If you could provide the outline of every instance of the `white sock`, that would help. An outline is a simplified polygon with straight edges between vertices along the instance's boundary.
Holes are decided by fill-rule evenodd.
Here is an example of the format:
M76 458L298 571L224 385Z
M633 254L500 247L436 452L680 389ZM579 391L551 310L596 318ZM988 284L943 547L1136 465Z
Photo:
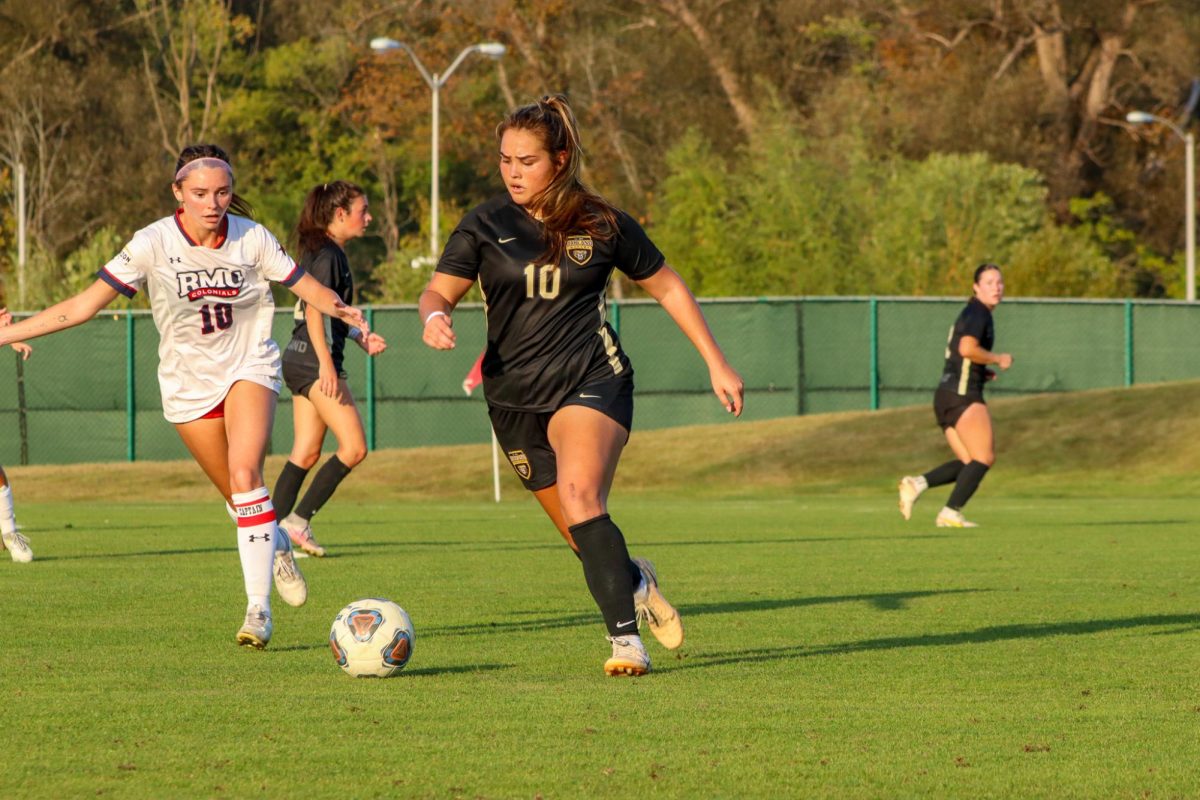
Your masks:
M238 519L237 511L227 502L225 506L227 513L231 520L237 525Z
M923 492L928 488L928 484L926 479L923 475L912 478L919 492Z
M16 532L16 526L11 488L7 484L0 489L0 533L10 534Z
M265 486L243 493L234 493L232 497L238 516L238 547L249 606L258 605L266 612L271 611L269 598L275 550L273 540L277 533L274 509Z

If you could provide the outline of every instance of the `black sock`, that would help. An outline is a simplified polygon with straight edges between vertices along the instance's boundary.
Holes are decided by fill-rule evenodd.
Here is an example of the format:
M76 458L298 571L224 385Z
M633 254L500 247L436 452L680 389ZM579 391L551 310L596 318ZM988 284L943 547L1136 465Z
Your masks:
M630 562L623 534L606 514L568 528L578 546L587 585L603 616L609 636L637 634L636 617L632 595L634 587L628 567Z
M976 490L989 469L989 465L974 460L963 466L946 506L954 510L960 510L967 502Z
M351 468L342 463L335 453L325 463L318 471L309 488L295 510L296 516L309 521L319 511L332 495L342 480L351 472Z
M962 462L956 459L945 463L924 474L925 481L929 487L937 486L955 482L966 465Z
M643 579L642 572L636 563L631 558L627 562L626 567L630 575L633 590L636 591ZM575 556L582 561L582 554L578 551L572 550Z
M300 488L309 471L288 460L286 461L271 495L277 518L282 519L290 513L295 503Z

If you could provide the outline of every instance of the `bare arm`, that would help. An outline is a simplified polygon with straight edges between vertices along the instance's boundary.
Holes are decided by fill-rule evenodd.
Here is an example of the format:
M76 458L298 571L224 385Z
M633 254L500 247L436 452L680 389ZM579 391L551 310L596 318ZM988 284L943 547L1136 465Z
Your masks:
M452 328L451 313L474 283L470 280L435 272L420 297L418 307L423 326L423 341L432 348L442 350L453 349L456 343L456 337Z
M1009 353L994 353L982 347L976 338L963 335L960 340L958 347L959 355L973 363L986 366L993 365L999 366L1001 370L1006 370L1012 366L1013 358Z
M370 332L364 316L358 308L346 305L334 291L323 285L306 272L291 288L292 292L309 306L316 309L319 313L342 320L351 326L359 328L365 334Z
M744 384L739 374L729 365L711 332L697 302L684 281L670 266L665 264L654 275L637 283L643 288L658 302L693 344L709 368L713 391L728 411L740 416L744 401Z
M306 304L304 313L307 333L319 366L318 389L329 398L337 395L338 381L328 343L325 337L324 315L312 306Z
M51 334L83 323L91 319L101 310L117 297L117 292L105 282L97 280L87 289L32 316L19 322L0 328L0 347Z

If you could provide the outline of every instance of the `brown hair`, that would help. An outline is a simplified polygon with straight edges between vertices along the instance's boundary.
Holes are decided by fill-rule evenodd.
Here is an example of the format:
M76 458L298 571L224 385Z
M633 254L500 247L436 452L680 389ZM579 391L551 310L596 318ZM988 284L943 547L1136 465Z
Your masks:
M204 158L217 158L231 165L229 155L220 147L214 144L198 144L184 147L177 160L175 168L176 175L181 168L189 162ZM253 218L254 212L253 206L235 192L229 207L229 210L236 214L249 218ZM177 185L176 181L172 182Z
M547 186L530 201L529 210L537 213L546 230L547 249L542 258L550 264L558 264L564 252L566 236L580 230L597 239L607 240L616 234L616 208L582 181L583 154L575 117L564 94L544 95L539 101L515 109L497 126L496 133L499 141L507 130L526 130L537 134L552 160L565 153L564 163Z
M327 232L329 225L333 222L336 210L340 208L349 213L354 200L365 195L364 190L356 184L345 181L337 180L313 187L306 196L295 230L294 235L300 255L317 252L327 243L331 241Z

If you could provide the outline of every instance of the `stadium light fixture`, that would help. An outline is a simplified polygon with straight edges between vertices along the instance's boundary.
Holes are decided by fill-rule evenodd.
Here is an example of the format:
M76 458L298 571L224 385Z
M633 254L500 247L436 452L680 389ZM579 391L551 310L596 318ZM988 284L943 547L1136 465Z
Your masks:
M376 37L369 42L373 53L380 54L400 49L407 53L423 79L430 88L432 97L431 152L430 225L430 256L435 262L438 255L439 241L439 148L440 91L451 75L466 58L473 53L478 53L495 60L502 58L508 50L504 44L496 42L478 43L464 48L442 73L430 73L410 46L403 42L387 37Z
M1182 139L1185 145L1185 220L1186 242L1186 298L1190 303L1196 300L1195 246L1196 226L1195 201L1195 141L1193 133L1185 131L1178 125L1170 120L1145 111L1135 110L1126 114L1126 121L1133 124L1161 123Z

